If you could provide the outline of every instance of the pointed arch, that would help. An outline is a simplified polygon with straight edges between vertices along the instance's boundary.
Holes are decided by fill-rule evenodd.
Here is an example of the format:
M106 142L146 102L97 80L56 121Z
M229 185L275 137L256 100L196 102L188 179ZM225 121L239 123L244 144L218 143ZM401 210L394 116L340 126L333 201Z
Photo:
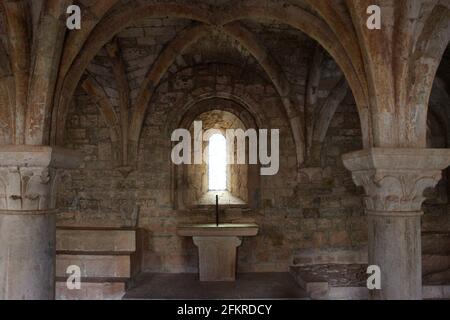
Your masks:
M366 89L359 79L351 59L347 54L339 39L331 29L327 23L316 16L300 7L289 5L283 5L275 1L268 0L263 4L254 0L239 0L222 6L214 7L201 3L191 4L169 3L135 3L131 6L125 5L118 7L115 13L102 20L93 30L85 44L83 51L78 55L64 80L63 86L56 103L53 121L53 127L56 132L63 130L63 125L69 102L80 78L88 64L99 50L116 34L137 19L145 17L170 17L185 18L217 26L221 26L234 21L245 19L268 19L287 24L305 33L320 43L334 58L345 74L355 97L360 115L364 144L369 145L371 140L370 117L368 110L368 98L365 93ZM56 138L56 133L51 135Z
M141 87L140 87L135 109L132 117L129 134L130 144L137 147L141 131L142 126L148 106L150 100L155 90L161 79L175 60L183 51L208 33L210 29L206 24L194 24L193 26L189 27L175 37L160 54L146 75Z
M49 0L44 2L33 49L35 58L31 67L30 74L26 115L25 130L25 144L34 145L49 144L50 119L51 109L54 95L54 91L58 70L66 29L65 23L61 18L70 2L69 0Z
M25 121L27 104L29 77L30 49L29 40L29 32L27 22L29 14L29 8L26 1L21 0L17 1L4 1L3 3L6 20L7 29L10 51L11 69L14 75L15 93L15 111L14 116L15 122L14 129L15 127L14 144L23 144L25 141L24 137L25 127Z
M92 76L88 76L82 83L82 87L85 91L91 97L93 101L98 107L102 116L106 123L109 129L110 135L110 139L112 144L113 154L114 160L121 162L120 143L120 127L118 117L105 91Z
M115 35L128 26L132 22L145 17L163 17L184 18L196 21L211 22L211 10L208 10L209 6L202 3L183 4L177 3L149 3L133 2L124 4L115 11L115 13L105 18L96 25L85 42L83 49L77 56L73 62L67 74L62 80L62 86L55 101L52 122L52 129L51 140L52 144L61 144L65 125L66 117L71 99L80 80L89 63L104 45L112 39Z
M407 115L407 123L417 123L417 129L413 131L416 135L409 138L418 142L419 145L424 146L426 145L427 112L433 83L435 81L436 73L445 51L450 42L450 10L440 6L436 6L430 16L418 39L415 51L409 62L409 66L412 71L412 77L415 81L410 81L412 87L408 88L408 105L411 109Z
M273 58L266 48L261 45L253 34L238 22L233 22L223 27L224 31L235 39L249 51L262 67L276 88L281 99L290 124L293 137L296 148L297 164L299 168L304 161L305 159L305 135L304 120L298 107L296 107L292 100L290 84L278 62Z
M14 119L15 115L15 111L14 107L15 103L15 89L14 76L11 69L10 60L5 48L0 41L0 121L4 122L1 126L5 126L7 131L5 137L0 137L0 141L7 144L12 144L15 140L15 123Z

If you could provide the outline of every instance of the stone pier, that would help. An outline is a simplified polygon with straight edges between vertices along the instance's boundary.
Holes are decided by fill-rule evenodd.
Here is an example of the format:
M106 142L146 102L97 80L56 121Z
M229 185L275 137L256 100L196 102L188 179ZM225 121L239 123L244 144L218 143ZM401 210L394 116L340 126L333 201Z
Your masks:
M365 190L365 207L368 218L368 233L369 265L378 265L381 269L381 290L372 290L370 296L374 299L422 299L421 240L421 218L422 212L421 205L425 199L423 193L425 189L434 187L441 178L441 171L450 164L450 150L444 149L426 149L374 148L343 155L344 164L352 173L354 181L358 186L363 186Z
M9 299L53 299L55 282L55 232L56 192L58 176L58 169L67 168L74 168L79 165L80 159L75 152L64 149L40 146L2 145L0 149L0 300Z

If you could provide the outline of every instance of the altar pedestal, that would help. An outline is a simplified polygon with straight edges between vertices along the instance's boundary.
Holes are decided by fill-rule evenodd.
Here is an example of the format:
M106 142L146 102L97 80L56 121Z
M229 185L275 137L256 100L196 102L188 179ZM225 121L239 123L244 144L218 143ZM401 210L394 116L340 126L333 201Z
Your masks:
M188 225L179 227L177 231L178 235L192 237L194 244L198 247L199 253L199 275L200 281L235 281L236 277L237 255L237 249L242 243L242 237L247 236L256 236L258 232L258 226L255 224L221 224L217 226L214 224L198 224L196 225Z

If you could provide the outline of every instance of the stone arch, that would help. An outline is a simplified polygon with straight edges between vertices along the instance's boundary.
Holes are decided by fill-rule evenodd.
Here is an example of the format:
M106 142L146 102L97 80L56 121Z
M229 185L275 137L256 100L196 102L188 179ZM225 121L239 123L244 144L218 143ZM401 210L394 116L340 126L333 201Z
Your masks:
M92 76L88 76L82 84L82 87L86 93L90 96L93 101L97 106L100 112L102 117L106 123L109 130L112 148L113 157L117 164L122 163L121 158L123 156L120 150L121 134L119 120L114 108L104 90Z
M286 23L310 36L317 41L330 53L340 66L346 76L355 97L360 114L364 145L369 146L371 139L371 134L366 90L366 86L360 82L351 60L346 53L339 39L333 32L326 23L312 14L299 7L291 6L283 6L278 3L271 1L262 5L253 1L240 1L231 4L216 8L205 5L186 5L169 3L161 4L148 3L136 5L132 7L123 7L123 10L117 10L117 14L112 15L100 22L94 29L86 42L84 49L75 60L64 81L64 86L57 98L56 108L53 119L53 130L60 131L57 126L65 121L65 111L77 84L87 65L104 44L131 22L142 17L150 17L167 16L185 18L220 26L235 21L245 19L263 18L275 20L281 23ZM51 136L56 138L56 132Z
M258 127L262 127L268 123L267 119L263 116L264 112L255 110L259 105L250 94L241 88L231 87L224 87L219 90L204 86L194 89L196 90L184 94L178 100L173 108L169 119L178 119L184 111L184 108L201 101L213 98L221 98L234 101L239 104L246 107L249 112L254 115L259 114ZM139 140L135 141L129 140L129 157L130 163L134 163L138 152L140 140L140 134L136 136ZM233 76L235 72L241 70L237 66L230 64L215 64L222 70L224 75ZM172 128L173 131L176 127L177 122L172 121L166 127L166 129ZM205 66L205 64L200 64L195 66L187 67L187 69ZM151 114L152 108L143 115L147 116ZM181 72L185 69L182 69L177 72ZM170 136L169 131L166 136ZM258 76L262 79L262 75ZM164 81L168 81L167 77ZM165 82L161 82L162 85Z
M232 114L244 124L245 128L252 128L256 129L261 128L262 122L256 115L251 113L246 106L241 104L243 100L235 96L220 93L214 94L203 95L193 100L183 104L180 109L176 108L177 112L177 116L170 119L174 119L168 127L173 129L180 128L188 129L199 115L212 111L218 110L228 112ZM259 171L260 165L248 165L247 175L246 179L248 198L247 205L251 208L258 208L260 203L260 187L261 181ZM174 207L180 208L184 208L183 193L179 188L180 178L186 175L186 166L176 166L173 162L171 166L172 196L174 203ZM219 102L223 103L219 109L214 102Z
M226 33L230 35L237 40L249 51L262 67L269 77L277 90L280 96L291 127L291 131L296 147L297 165L299 169L305 159L306 144L305 137L305 130L299 110L292 101L290 85L283 71L277 62L272 58L270 54L257 40L251 32L244 27L238 22L233 22L223 27Z
M260 103L253 98L250 94L243 89L225 86L218 90L212 90L207 87L200 87L193 91L188 92L179 98L168 118L170 122L168 122L166 127L170 131L168 133L177 128L181 121L182 117L189 109L191 107L205 100L217 99L221 99L234 101L238 105L239 105L251 114L254 120L255 124L258 128L268 128L269 122L264 113L259 108ZM231 65L226 65L227 72L232 73L239 67Z
M50 125L49 116L52 110L54 88L59 64L59 60L64 40L65 24L61 17L65 12L66 5L58 0L50 0L40 3L25 1L5 1L1 2L6 24L11 69L14 79L14 102L12 108L14 108L14 115L13 144L39 145L47 144Z
M74 60L64 79L59 79L63 83L58 95L55 98L55 109L52 116L52 129L51 138L52 144L59 144L63 130L69 104L75 90L85 70L90 62L100 50L105 45L118 33L125 28L132 22L145 17L162 17L185 18L197 21L206 22L210 22L210 14L208 10L205 10L205 5L200 3L188 5L173 3L134 3L130 4L125 4L112 15L99 22L89 35L83 48Z
M11 65L11 69L14 76L15 95L14 99L15 103L15 108L14 112L15 118L14 133L14 144L25 144L25 127L29 79L30 49L29 40L29 31L27 25L27 20L29 16L29 8L23 1L3 2L7 27L8 37L15 41L9 41Z
M368 94L367 81L365 76L366 74L363 60L361 52L358 46L358 38L356 33L352 26L350 14L347 14L342 2L334 1L327 1L305 0L309 5L317 11L328 24L335 34L339 36L343 46L347 54L350 58L355 68L357 74L362 85L366 95Z
M119 0L103 0L101 1L95 1L91 7L82 9L81 11L83 26L80 30L69 31L62 56L58 79L61 80L64 78L77 55L95 26L99 23L104 16ZM58 88L61 89L60 81L58 81Z
M329 127L339 105L343 102L346 97L348 93L348 85L345 79L346 78L342 78L324 102L320 108L317 112L313 126L312 140L311 145L311 150L317 150L315 151L311 151L311 159L309 159L312 163L316 163L320 160L321 154L322 146L327 134Z
M411 140L417 140L420 146L426 146L427 112L431 93L436 73L445 51L450 42L450 10L439 5L434 8L427 21L419 37L415 52L409 62L410 67L413 71L411 76L414 80L410 88L405 88L409 94L409 100L407 105L411 105L412 110L406 115L407 123L416 123L417 128L410 133L412 135Z
M204 103L211 101L218 100L233 101L236 107L223 109L226 111L232 113L242 121L246 127L263 128L265 121L261 119L255 111L251 109L251 107L246 99L243 99L239 96L224 92L215 92L201 95L191 100L184 103L180 109L176 108L177 112L175 117L175 113L172 123L168 127L172 128L173 130L180 127L184 128L194 120L199 114L216 109L215 107L205 106Z
M60 0L48 0L43 3L42 8L41 17L45 22L39 24L33 46L35 60L30 59L30 66L29 91L27 104L25 135L25 143L31 145L48 144L49 140L50 124L50 116L53 104L54 88L55 87L59 63L62 51L62 45L66 29L65 21L61 18L66 12L66 6L62 5ZM56 63L55 67L52 63Z
M61 60L61 64L59 69L53 102L56 106L59 102L58 98L61 94L65 78L75 59L82 49L86 41L94 28L101 20L111 7L113 7L119 0L104 0L102 1L96 1L89 9L84 7L81 11L82 15L83 27L81 30L75 30L68 32L67 38L63 50ZM55 112L52 113L52 126L50 134L50 140L54 145L56 140L61 144L64 137L63 129L58 138L56 137L55 122L54 124ZM67 113L71 102L67 102ZM79 79L81 81L81 75ZM76 84L78 85L79 80Z
M237 22L224 26L224 31L240 42L255 58L265 71L273 83L280 96L290 123L292 133L296 146L296 152L299 167L303 163L305 147L304 138L304 129L300 117L299 112L293 105L290 95L290 85L279 65L270 55L265 48L260 45L251 32L246 29ZM194 25L183 32L173 40L169 44L149 70L140 90L137 106L134 112L129 134L130 138L131 144L137 144L145 115L151 97L159 82L170 66L184 49L188 47L205 35L211 29L205 25Z
M372 115L373 147L424 147L426 122L424 112L429 94L430 87L435 73L435 68L434 64L440 61L432 57L439 54L438 43L443 42L447 44L449 16L449 10L435 2L426 6L417 1L387 1L380 4L386 16L382 21L383 27L377 32L373 32L366 27L366 18L365 14L369 1L347 1L347 6L357 33L364 60L370 96L370 110ZM386 47L380 50L380 43L386 43Z
M355 98L360 118L363 135L363 142L366 147L370 145L372 140L372 135L368 97L368 88L364 77L359 77L355 65L362 65L362 58L357 54L351 57L347 55L345 48L341 42L341 36L347 33L342 30L336 33L331 29L327 21L321 19L301 8L291 5L280 5L273 1L269 1L263 6L255 0L238 0L229 4L223 15L222 25L235 21L245 19L259 19L274 20L280 23L289 25L303 32L315 40L332 56L343 72L349 84Z
M141 131L143 121L151 98L160 81L169 68L173 63L178 55L182 53L187 48L197 41L207 33L209 29L209 27L205 25L199 25L195 24L182 32L173 39L161 53L147 73L144 81L140 88L135 110L132 117L129 134L129 140L132 145L137 145Z
M327 59L325 52L321 46L317 45L313 55L311 61L306 88L305 107L305 119L307 132L306 151L307 158L306 161L306 166L319 166L323 144L325 139L331 122L337 109L346 97L349 91L349 87L345 77L340 72L340 77L334 87L330 91L328 95L322 103L318 106L319 96L321 89L322 71L323 64Z
M313 137L314 125L315 117L314 110L317 106L318 96L318 92L320 84L321 78L321 67L323 62L325 58L325 54L323 49L320 45L316 45L313 55L311 59L310 66L308 71L308 75L306 87L305 98L305 116L306 138L306 155L308 159L311 155L311 150L313 142Z
M3 45L0 41L0 131L0 142L4 144L12 144L15 140L15 123L14 119L15 113L14 107L15 91L14 77L12 73L9 58Z
M286 111L291 127L292 134L296 145L296 152L299 167L303 163L305 150L304 135L304 130L299 112L293 105L290 95L290 85L279 65L270 55L264 47L262 47L251 33L237 22L224 26L224 31L244 45L260 64L272 81L280 96ZM170 42L160 54L156 61L149 70L140 89L136 107L133 114L129 132L130 145L136 145L139 138L145 114L154 91L158 85L161 79L175 60L178 55L208 33L211 29L207 25L201 24L196 24L186 29ZM61 125L63 126L65 122L62 120Z

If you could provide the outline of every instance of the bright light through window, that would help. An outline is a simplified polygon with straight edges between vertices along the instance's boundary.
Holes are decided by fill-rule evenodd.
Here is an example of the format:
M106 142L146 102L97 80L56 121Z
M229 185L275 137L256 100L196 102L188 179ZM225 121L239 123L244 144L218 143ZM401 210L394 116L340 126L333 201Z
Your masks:
M224 136L220 134L213 134L209 140L209 146L208 155L209 159L208 168L209 190L226 190L227 168L226 151L226 140Z

